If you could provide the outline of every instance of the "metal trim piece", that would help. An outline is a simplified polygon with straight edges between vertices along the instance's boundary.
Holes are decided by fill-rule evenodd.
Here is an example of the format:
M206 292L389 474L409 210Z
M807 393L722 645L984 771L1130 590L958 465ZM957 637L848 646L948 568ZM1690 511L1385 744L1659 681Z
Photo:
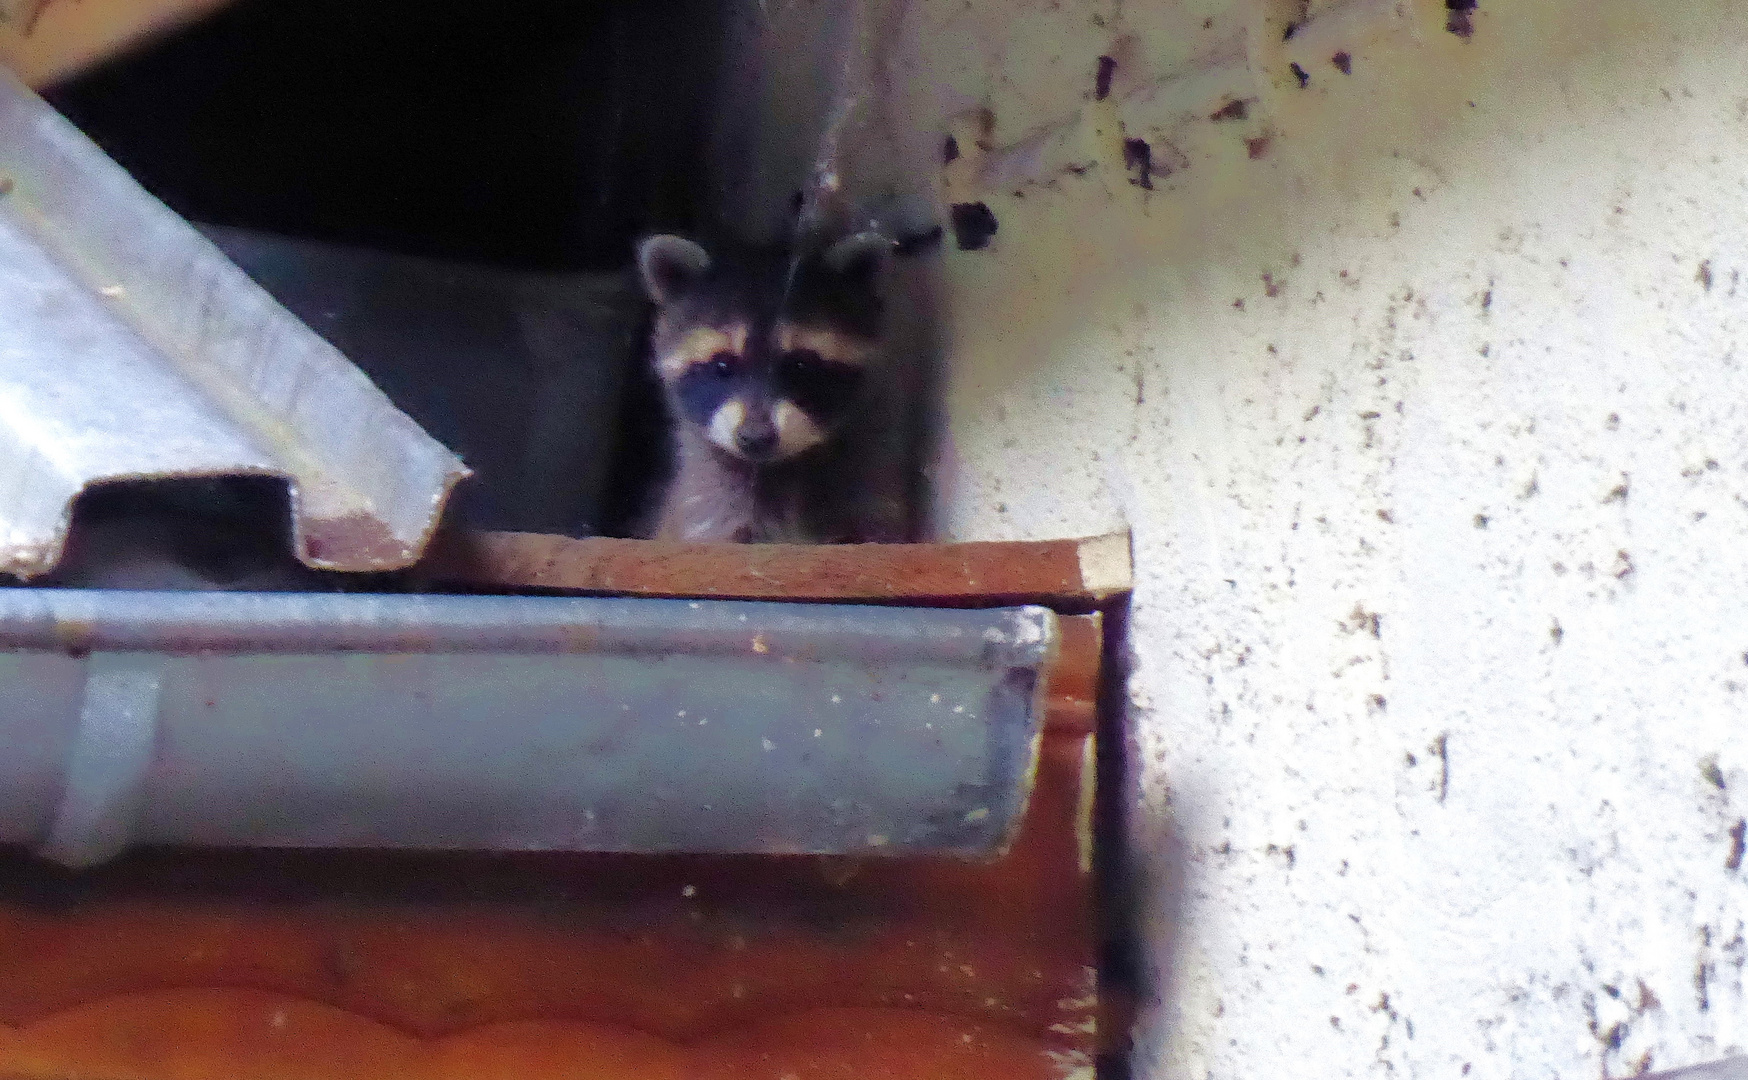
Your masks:
M1043 608L951 610L750 602L548 597L102 591L0 588L0 747L61 747L54 753L0 753L0 843L26 844L68 865L89 865L133 844L642 852L998 855L1012 840L1028 801L1042 739L1044 680L1058 648L1057 616Z
M0 344L0 572L29 578L51 570L61 555L74 498L88 485L105 481L242 474L284 476L290 484L297 556L313 568L358 571L396 570L417 561L452 489L469 472L454 455L424 432L333 347L287 312L184 220L155 199L63 117L10 76L0 72Z
M164 677L159 663L130 656L106 656L94 659L85 683L85 694L61 800L41 851L48 857L69 866L93 865L117 854L127 846L131 824L138 811L154 749L158 703Z

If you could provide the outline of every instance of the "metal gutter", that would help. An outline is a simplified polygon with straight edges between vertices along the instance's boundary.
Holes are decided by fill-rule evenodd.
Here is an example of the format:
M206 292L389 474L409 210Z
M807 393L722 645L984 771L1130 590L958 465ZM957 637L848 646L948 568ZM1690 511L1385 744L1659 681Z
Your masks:
M28 845L70 866L96 863L133 844L642 852L999 855L1024 815L1040 743L1045 672L1059 645L1056 615L1040 607L958 610L600 598L155 592L0 589L0 844Z
M62 552L73 501L86 486L106 481L243 474L284 477L290 482L295 553L309 567L369 572L405 567L418 559L454 484L469 474L458 458L420 429L337 350L287 312L185 221L151 196L77 129L9 75L0 72L0 399L0 572L29 578L50 571Z

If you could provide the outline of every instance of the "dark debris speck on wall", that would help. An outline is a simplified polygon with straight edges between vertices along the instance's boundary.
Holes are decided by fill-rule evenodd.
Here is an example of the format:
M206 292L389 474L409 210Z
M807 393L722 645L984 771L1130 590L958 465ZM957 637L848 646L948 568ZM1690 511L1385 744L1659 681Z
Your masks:
M998 231L999 224L994 214L986 204L980 201L972 203L960 203L952 206L950 214L952 227L956 243L961 250L972 251L985 248Z

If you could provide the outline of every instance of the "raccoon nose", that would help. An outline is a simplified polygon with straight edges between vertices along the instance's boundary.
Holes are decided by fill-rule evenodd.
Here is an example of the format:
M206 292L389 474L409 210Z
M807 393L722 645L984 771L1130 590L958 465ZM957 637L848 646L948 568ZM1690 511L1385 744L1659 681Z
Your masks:
M761 422L749 421L742 424L736 432L735 441L740 451L750 457L764 457L777 448L779 436L774 426L768 421Z

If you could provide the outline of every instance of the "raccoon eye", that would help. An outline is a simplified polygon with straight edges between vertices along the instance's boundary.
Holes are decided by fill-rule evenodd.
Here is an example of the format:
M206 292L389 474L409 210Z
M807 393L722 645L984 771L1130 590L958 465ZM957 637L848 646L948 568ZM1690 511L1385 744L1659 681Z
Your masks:
M826 359L813 350L797 349L780 356L777 370L778 382L784 393L797 405L817 418L829 418L840 413L851 405L863 381L864 373L859 367Z
M736 358L733 354L726 352L718 352L711 359L708 366L711 372L719 378L727 378L733 374Z

